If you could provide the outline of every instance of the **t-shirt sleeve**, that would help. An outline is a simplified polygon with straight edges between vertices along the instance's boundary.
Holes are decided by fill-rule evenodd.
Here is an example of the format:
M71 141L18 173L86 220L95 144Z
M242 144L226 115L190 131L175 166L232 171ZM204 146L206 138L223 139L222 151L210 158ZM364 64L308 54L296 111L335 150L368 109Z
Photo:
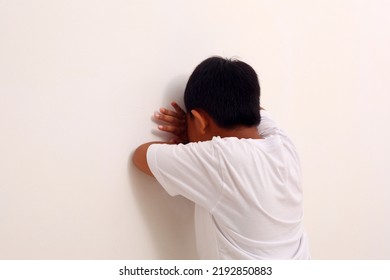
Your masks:
M185 145L181 144L177 145L159 144L154 144L149 147L147 153L147 161L150 169L157 180L171 196L181 195L194 202L211 211L217 203L221 193L222 184L220 180L219 162L217 151L211 140L206 142L190 143Z
M284 132L279 128L277 124L272 118L272 117L269 112L265 110L260 110L261 116L261 121L258 127L258 130L261 135L265 138L278 134L279 135L284 135Z

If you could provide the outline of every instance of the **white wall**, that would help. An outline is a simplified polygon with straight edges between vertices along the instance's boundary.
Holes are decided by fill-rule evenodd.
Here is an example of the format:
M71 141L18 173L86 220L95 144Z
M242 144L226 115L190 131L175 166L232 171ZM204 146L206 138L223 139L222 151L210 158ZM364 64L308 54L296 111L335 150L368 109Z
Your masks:
M310 238L313 259L371 259L390 258L389 180L390 152L389 68L390 64L389 1L208 1L82 0L56 1L46 0L26 1L0 0L0 259L196 259L193 229L193 205L184 198L170 198L154 180L135 170L131 163L131 153L139 143L161 138L150 118L155 109L169 104L172 99L180 99L187 77L200 61L212 55L237 56L252 65L258 72L262 88L262 103L291 135L300 151L304 173L306 225Z

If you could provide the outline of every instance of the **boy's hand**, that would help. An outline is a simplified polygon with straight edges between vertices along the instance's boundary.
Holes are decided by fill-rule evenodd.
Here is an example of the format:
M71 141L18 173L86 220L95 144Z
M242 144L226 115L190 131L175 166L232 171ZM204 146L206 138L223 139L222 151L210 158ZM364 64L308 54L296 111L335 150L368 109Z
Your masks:
M158 120L166 122L166 124L162 125L158 125L158 129L174 134L176 137L171 140L170 143L188 143L187 133L186 114L184 110L175 102L172 102L171 104L175 111L172 111L165 108L160 108L160 112L155 113L154 117Z

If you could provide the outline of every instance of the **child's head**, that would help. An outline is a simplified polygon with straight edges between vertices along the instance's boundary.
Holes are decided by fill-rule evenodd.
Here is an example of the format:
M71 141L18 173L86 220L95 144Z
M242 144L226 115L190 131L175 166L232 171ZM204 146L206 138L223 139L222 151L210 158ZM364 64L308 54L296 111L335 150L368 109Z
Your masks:
M237 60L226 59L219 57L210 57L199 64L191 75L186 86L184 97L185 106L190 118L193 118L193 110L204 112L213 119L217 126L223 129L233 129L237 127L248 127L257 126L260 122L260 112L259 108L260 102L260 87L257 75L253 68L244 62Z

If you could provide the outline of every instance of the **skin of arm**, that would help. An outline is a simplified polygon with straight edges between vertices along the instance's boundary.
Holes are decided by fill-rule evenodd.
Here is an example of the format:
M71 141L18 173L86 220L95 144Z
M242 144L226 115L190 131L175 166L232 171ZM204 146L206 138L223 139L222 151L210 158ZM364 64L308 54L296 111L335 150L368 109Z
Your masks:
M147 160L147 151L150 145L155 144L169 144L165 142L149 142L141 145L136 149L133 155L132 159L134 164L139 170L148 175L154 177L148 165Z

